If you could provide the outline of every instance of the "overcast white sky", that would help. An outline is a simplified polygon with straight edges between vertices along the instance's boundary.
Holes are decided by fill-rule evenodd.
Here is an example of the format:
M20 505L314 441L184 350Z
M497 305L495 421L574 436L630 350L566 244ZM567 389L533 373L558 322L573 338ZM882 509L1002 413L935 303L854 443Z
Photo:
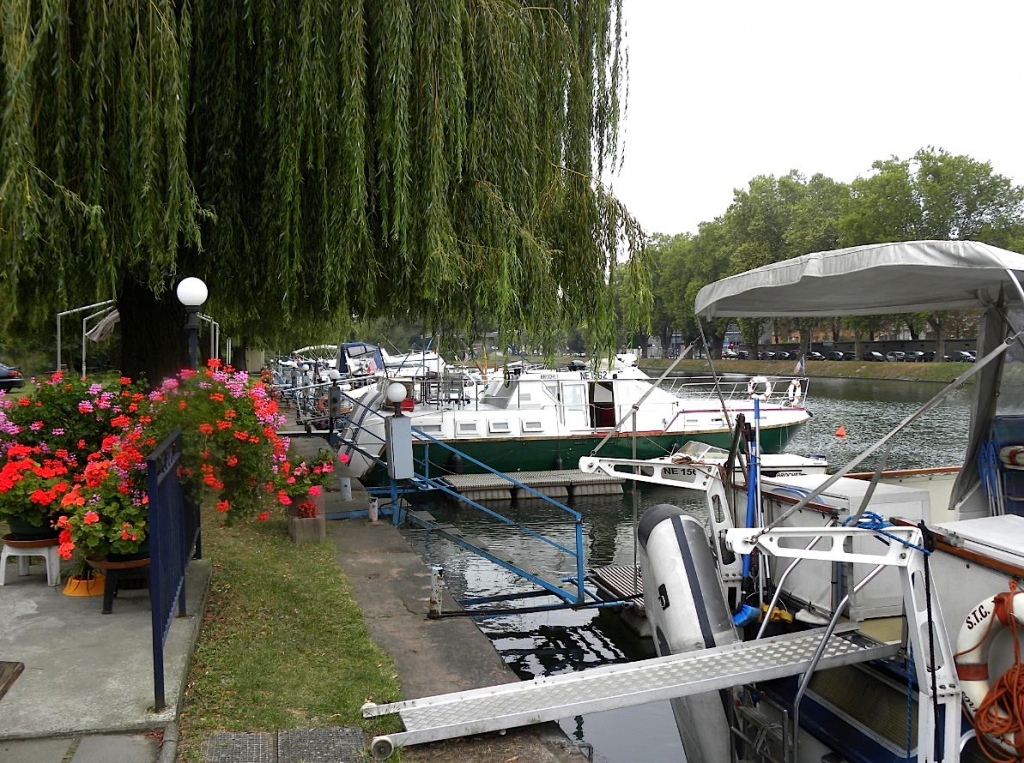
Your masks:
M905 160L927 145L992 163L994 171L1024 184L1024 110L1021 90L1024 17L1022 0L815 0L624 0L629 67L628 106L624 130L625 164L612 181L613 190L649 232L671 233L696 232L698 224L724 214L734 193L759 174L783 175L796 168L808 178L818 172L844 183L869 173L872 161L895 156Z

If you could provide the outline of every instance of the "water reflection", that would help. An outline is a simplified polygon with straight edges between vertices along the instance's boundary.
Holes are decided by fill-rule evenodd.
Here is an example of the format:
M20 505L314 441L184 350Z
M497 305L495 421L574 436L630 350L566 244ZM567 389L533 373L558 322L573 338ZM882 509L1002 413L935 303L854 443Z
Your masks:
M839 467L858 455L914 412L944 387L939 383L834 379L813 379L807 405L813 416L786 447L789 452L823 454L834 467ZM959 465L963 461L969 421L970 390L958 389L939 405L892 440L887 468L909 469ZM863 471L873 469L879 464L880 454L874 454L857 469ZM837 437L835 433L841 425L846 431L846 437Z
M637 639L616 615L606 613L563 611L480 618L478 624L510 667L522 677L551 674L654 656L651 642ZM856 456L943 388L937 384L887 381L813 379L807 405L814 416L786 448L791 452L824 454L836 468ZM562 720L561 725L568 735L594 746L594 759L600 763L630 763L638 759L638 744L642 745L644 761L680 761L683 756L668 703L650 705ZM659 503L675 503L700 514L701 502L673 488L646 486L635 495L587 497L573 504L583 515L587 567L635 563L634 516ZM918 468L954 465L962 462L969 416L969 392L960 390L893 441L888 468ZM456 600L531 590L532 584L446 541L412 529L404 531L426 561L444 565L446 584ZM479 536L490 548L507 553L552 579L575 575L575 562L568 554L513 532L476 512L441 502L427 507L439 521L452 523L469 535ZM529 501L496 506L498 510L568 548L574 547L573 526L545 503ZM876 453L857 470L872 469L879 461ZM847 430L846 438L835 437L840 424Z

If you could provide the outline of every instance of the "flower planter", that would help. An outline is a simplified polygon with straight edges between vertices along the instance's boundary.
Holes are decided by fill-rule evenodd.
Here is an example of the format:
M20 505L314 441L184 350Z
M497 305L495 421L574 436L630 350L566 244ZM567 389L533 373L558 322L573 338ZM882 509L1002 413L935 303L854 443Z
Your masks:
M324 515L320 514L312 518L293 516L287 516L289 538L296 543L314 543L324 540L326 536L326 524Z
M34 525L23 520L15 518L11 518L7 520L11 535L13 540L24 541L48 540L58 538L59 532L47 521L42 525Z
M302 517L295 514L289 513L287 517L288 533L292 541L300 544L309 543L316 543L325 539L326 535L325 504L324 495L322 494L315 498L317 509L317 517Z
M85 578L73 577L68 579L63 592L64 595L74 597L81 597L100 596L104 594L105 580L105 576L99 573L94 573L91 578Z

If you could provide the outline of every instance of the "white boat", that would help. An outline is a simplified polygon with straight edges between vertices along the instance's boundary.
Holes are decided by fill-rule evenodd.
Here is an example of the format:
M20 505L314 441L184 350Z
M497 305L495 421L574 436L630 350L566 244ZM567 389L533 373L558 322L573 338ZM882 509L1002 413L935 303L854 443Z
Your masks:
M1024 578L1024 416L1019 415L1024 379L1021 348L1024 256L979 243L922 241L878 245L810 254L731 277L705 287L696 298L696 313L702 317L816 317L883 314L977 307L982 313L977 363L896 428L831 475L764 476L739 486L721 466L717 478L683 486L703 493L710 518L699 542L679 511L660 506L644 515L639 530L645 603L660 654L693 649L719 655L723 643L744 639L727 647L732 687L673 703L681 730L715 729L715 734L681 734L689 760L799 763L982 760L982 747L996 760L1022 760L1024 684L1015 681L1022 638L1012 639L1024 619L1024 599L1016 589ZM848 475L971 376L975 393L967 452L960 468L855 478ZM814 635L811 652L784 651L795 631ZM739 618L754 617L754 624L721 626L722 606ZM859 648L888 655L861 663Z
M723 472L730 474L736 484L745 485L749 469L749 460L745 452L740 452L730 459L730 450L691 440L671 455L646 459L619 459L591 456L580 458L578 464L580 470L586 473L602 473L612 477L668 486L703 488L703 480L719 479ZM824 456L802 455L787 453L766 453L758 455L759 474L772 477L793 476L807 474L825 474L829 463Z
M765 451L780 451L809 416L804 406L808 380L758 378L687 385L675 391L659 385L634 365L602 371L507 369L470 393L461 375L443 375L418 385L408 380L402 412L420 434L414 438L414 454L431 476L484 470L481 464L505 473L562 468L597 450L606 456L651 458L670 454L692 439L722 447L731 443L739 414L752 424L756 419ZM355 409L339 433L340 453L349 456L348 475L374 485L387 479L383 465L385 420L394 414L385 392L394 379L382 379L374 388L349 392ZM451 445L458 453L437 444Z

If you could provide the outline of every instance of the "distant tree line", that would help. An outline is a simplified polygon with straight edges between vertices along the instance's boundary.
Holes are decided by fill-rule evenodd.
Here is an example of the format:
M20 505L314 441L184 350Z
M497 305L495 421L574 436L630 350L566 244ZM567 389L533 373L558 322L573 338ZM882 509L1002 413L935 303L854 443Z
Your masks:
M649 244L654 300L651 329L667 348L675 331L689 340L699 335L693 311L695 296L704 285L739 272L809 253L865 244L917 240L975 240L1015 251L1024 251L1024 188L995 172L990 164L930 147L922 149L909 159L892 158L873 162L870 174L845 184L817 173L808 179L795 170L782 177L756 176L745 189L735 189L733 203L715 220L700 224L697 234L653 235ZM823 332L837 342L842 331L853 331L858 339L871 338L882 328L905 324L915 339L931 328L941 357L945 339L970 321L943 311L896 316L836 317L820 321L776 322L776 334L800 333L801 351L807 353L812 332ZM746 346L756 353L766 323L759 318L736 320ZM720 349L730 319L716 319L703 325L713 351Z

